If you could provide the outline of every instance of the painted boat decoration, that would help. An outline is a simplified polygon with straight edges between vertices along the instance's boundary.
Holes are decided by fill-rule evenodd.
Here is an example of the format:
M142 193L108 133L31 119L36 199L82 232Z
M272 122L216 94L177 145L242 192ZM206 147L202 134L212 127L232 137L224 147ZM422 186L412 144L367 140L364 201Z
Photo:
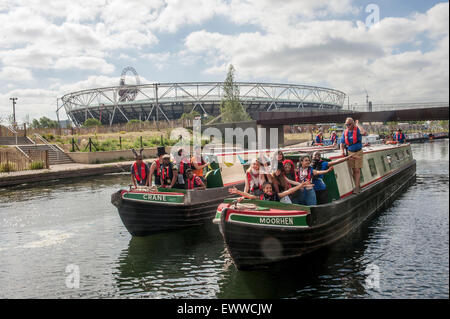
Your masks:
M333 170L323 177L328 189L330 202L322 205L307 206L247 199L238 204L234 199L228 199L218 206L214 222L219 225L228 251L238 269L249 269L263 266L289 259L296 258L331 244L355 230L378 211L384 210L391 203L415 180L416 165L409 143L400 145L376 145L364 149L364 166L361 172L361 181L362 191L358 194L352 194L353 182L347 163L336 164ZM323 158L333 159L341 157L339 152L324 153Z

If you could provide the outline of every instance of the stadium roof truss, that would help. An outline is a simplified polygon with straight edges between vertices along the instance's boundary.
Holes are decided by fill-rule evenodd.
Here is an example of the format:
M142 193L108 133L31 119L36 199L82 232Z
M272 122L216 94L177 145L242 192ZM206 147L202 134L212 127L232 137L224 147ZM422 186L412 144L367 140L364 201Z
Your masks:
M63 107L69 117L75 125L82 125L87 118L95 118L106 124L123 123L133 119L146 120L158 120L163 119L167 121L180 118L183 113L189 113L195 110L204 116L217 116L220 112L220 106L224 98L224 82L190 82L188 83L161 83L138 85L125 85L84 90L67 94L60 98L61 103L58 102L57 111ZM314 109L341 109L346 97L345 93L333 89L311 86L287 84L236 82L237 89L240 93L239 98L242 104L250 114L263 111L291 110Z

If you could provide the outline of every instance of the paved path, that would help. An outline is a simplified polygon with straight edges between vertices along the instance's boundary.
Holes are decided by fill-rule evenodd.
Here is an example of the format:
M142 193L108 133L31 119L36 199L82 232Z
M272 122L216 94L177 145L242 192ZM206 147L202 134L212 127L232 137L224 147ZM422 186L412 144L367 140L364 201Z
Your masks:
M99 175L118 172L129 172L130 166L135 161L125 161L120 162L97 164L84 164L76 163L55 165L51 165L49 169L31 170L4 173L0 173L0 187L4 187L17 185L25 183L30 183L56 179L74 178L75 177ZM154 160L152 159L145 159L146 164Z

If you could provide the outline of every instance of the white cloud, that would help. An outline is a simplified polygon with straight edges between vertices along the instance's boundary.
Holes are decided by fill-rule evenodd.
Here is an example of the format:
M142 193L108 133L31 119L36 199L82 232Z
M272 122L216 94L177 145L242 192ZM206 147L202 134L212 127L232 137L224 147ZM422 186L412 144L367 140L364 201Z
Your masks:
M42 115L44 111L54 118L56 98L68 93L84 89L118 85L120 66L115 64L116 59L133 61L144 65L140 73L145 74L145 65L149 62L159 70L174 72L169 66L175 65L181 68L178 73L164 75L176 77L187 72L185 68L197 67L207 81L209 77L225 76L227 65L231 63L236 67L238 80L275 81L329 86L343 91L364 102L365 87L374 102L407 99L425 99L448 100L448 33L449 25L448 2L435 5L425 13L416 13L395 17L386 16L378 23L369 28L361 21L350 21L364 8L356 6L354 0L194 0L190 1L174 0L130 1L110 0L83 0L70 2L57 0L0 0L0 76L3 86L0 97L1 110L9 110L9 97L13 94L20 95L18 111ZM180 40L187 28L196 30ZM141 83L151 83L141 76ZM215 18L219 18L219 23L215 25ZM185 46L178 51L180 44Z
M0 70L0 80L2 80L10 82L16 82L29 81L33 79L32 73L30 70L22 68L14 67L5 67L1 69Z
M231 35L203 30L190 33L185 40L186 54L201 56L206 65L205 74L225 74L227 64L233 64L238 72L241 80L256 80L264 78L303 84L326 85L343 91L364 101L364 88L370 89L374 102L415 98L440 100L448 100L448 2L434 7L424 14L416 14L407 18L386 18L368 29L364 23L339 20L289 21L280 29L268 24L266 33L256 32ZM432 44L430 52L424 52L417 48L413 51L407 51L403 47L409 44L416 45L418 40L424 38ZM288 17L295 16L296 12L292 12ZM265 5L269 6L271 2L266 0ZM283 11L283 5L278 9Z
M149 61L154 65L156 66L158 70L162 70L163 69L167 66L169 61L172 57L172 54L169 52L165 52L163 53L150 53L142 54L140 57Z

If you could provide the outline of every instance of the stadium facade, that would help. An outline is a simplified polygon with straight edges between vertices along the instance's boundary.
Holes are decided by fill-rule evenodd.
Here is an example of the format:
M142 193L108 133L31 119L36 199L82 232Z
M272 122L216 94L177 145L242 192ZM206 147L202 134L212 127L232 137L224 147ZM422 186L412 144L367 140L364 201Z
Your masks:
M189 113L195 110L203 116L212 119L220 114L220 105L224 98L224 82L199 82L177 83L165 83L126 85L122 80L119 86L90 89L66 94L60 99L58 109L64 108L68 116L75 125L80 126L89 118L95 118L99 120L105 125L112 125L118 123L125 123L134 119L145 121L179 119L183 113ZM265 111L296 110L301 111L315 109L342 109L346 96L343 92L327 88L312 86L288 84L236 82L240 95L241 102L251 117L255 118L256 113Z

